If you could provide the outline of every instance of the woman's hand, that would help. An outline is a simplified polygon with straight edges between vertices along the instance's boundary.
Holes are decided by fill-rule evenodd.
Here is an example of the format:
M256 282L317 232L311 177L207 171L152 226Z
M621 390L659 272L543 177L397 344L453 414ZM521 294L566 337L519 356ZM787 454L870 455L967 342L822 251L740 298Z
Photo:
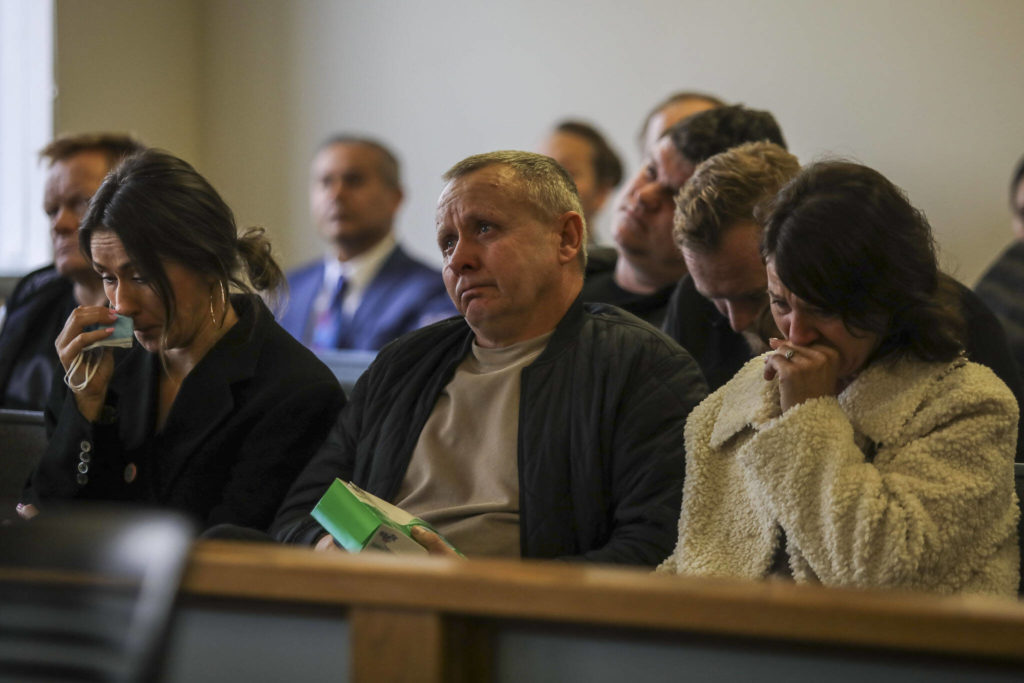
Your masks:
M116 315L112 309L101 306L80 306L73 310L56 340L55 346L62 365L67 373L77 356L83 352L86 346L111 336ZM79 410L86 419L94 422L100 416L114 365L111 349L104 348L86 352L96 354L92 361L97 364L95 373L86 386L74 392ZM82 361L69 379L72 384L79 384L86 379L86 363ZM85 331L86 326L101 325L100 329Z
M797 346L785 340L771 338L769 343L774 352L767 356L764 373L764 378L768 381L778 376L780 393L780 408L784 411L809 399L826 396L834 396L838 394L839 381L838 374L840 360L838 352L834 348L819 344L808 346Z

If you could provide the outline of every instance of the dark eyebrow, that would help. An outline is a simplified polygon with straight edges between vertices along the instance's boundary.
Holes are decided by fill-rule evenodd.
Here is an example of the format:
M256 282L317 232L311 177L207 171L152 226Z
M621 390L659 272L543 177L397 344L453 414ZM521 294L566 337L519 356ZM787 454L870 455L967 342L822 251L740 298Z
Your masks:
M93 266L95 271L109 272L116 273L128 271L132 271L137 273L137 269L133 265L131 261L126 261L112 269L109 269L93 259Z

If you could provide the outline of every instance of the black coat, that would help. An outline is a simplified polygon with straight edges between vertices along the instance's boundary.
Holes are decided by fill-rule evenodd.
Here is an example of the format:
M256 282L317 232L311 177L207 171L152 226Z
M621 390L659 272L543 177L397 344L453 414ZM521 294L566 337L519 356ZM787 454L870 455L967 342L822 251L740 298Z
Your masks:
M6 304L6 317L0 335L0 408L41 411L44 407L55 377L64 373L55 348L55 341L71 312L76 306L72 283L59 275L52 265L33 272L21 279Z
M618 308L576 301L557 327L542 354L521 373L518 460L521 555L533 558L577 557L589 561L654 565L670 553L675 540L685 462L682 430L691 409L707 394L704 381L693 359L665 335ZM421 431L438 397L469 350L474 335L463 319L453 318L409 334L384 348L356 385L353 395L323 447L293 486L270 532L282 541L310 544L325 532L308 514L335 477L347 480L384 499L394 502Z
M618 254L612 247L588 247L588 261L581 299L585 302L603 303L619 307L656 327L661 327L665 316L669 300L675 288L674 283L651 294L639 294L625 290L615 282L614 275Z
M117 500L151 504L192 514L204 527L224 522L266 529L290 484L322 443L345 400L336 378L315 356L275 323L269 310L254 296L235 296L232 300L240 319L186 376L160 434L154 433L160 358L137 345L119 354L107 396L104 424L89 423L79 412L72 393L62 387L54 391L45 415L51 436L48 450L27 485L23 501L36 503L44 512L49 499ZM126 481L133 468L136 474L133 482Z
M743 335L732 330L728 319L719 312L713 303L698 292L690 276L686 275L678 283L668 302L666 315L661 328L691 353L700 366L712 392L728 382L752 356L751 350Z

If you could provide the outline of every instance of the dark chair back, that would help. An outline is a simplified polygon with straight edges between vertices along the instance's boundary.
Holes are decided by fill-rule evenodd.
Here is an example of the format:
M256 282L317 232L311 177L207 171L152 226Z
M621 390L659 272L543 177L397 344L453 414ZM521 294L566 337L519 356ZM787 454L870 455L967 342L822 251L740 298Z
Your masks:
M192 524L177 514L129 509L93 508L81 505L64 510L48 508L32 521L0 526L0 681L148 681L157 679L175 598L194 531Z
M22 492L23 486L47 447L47 440L42 412L0 409L0 503L9 508L8 502L16 502Z

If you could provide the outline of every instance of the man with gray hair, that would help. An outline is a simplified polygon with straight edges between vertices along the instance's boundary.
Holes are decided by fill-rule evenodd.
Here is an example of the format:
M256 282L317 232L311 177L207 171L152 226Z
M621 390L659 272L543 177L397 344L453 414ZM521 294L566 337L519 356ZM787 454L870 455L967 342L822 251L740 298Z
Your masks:
M691 357L666 336L612 307L582 303L580 296L585 265L585 223L576 189L567 173L550 158L536 154L506 151L469 157L448 170L436 213L437 234L447 292L463 317L446 320L406 335L382 351L360 380L324 446L296 482L270 531L280 540L329 548L333 539L308 513L335 478L345 479L431 523L468 556L571 558L597 562L654 565L671 551L683 476L683 428L689 412L706 394L703 379ZM432 552L443 552L443 544L430 534L417 539Z

